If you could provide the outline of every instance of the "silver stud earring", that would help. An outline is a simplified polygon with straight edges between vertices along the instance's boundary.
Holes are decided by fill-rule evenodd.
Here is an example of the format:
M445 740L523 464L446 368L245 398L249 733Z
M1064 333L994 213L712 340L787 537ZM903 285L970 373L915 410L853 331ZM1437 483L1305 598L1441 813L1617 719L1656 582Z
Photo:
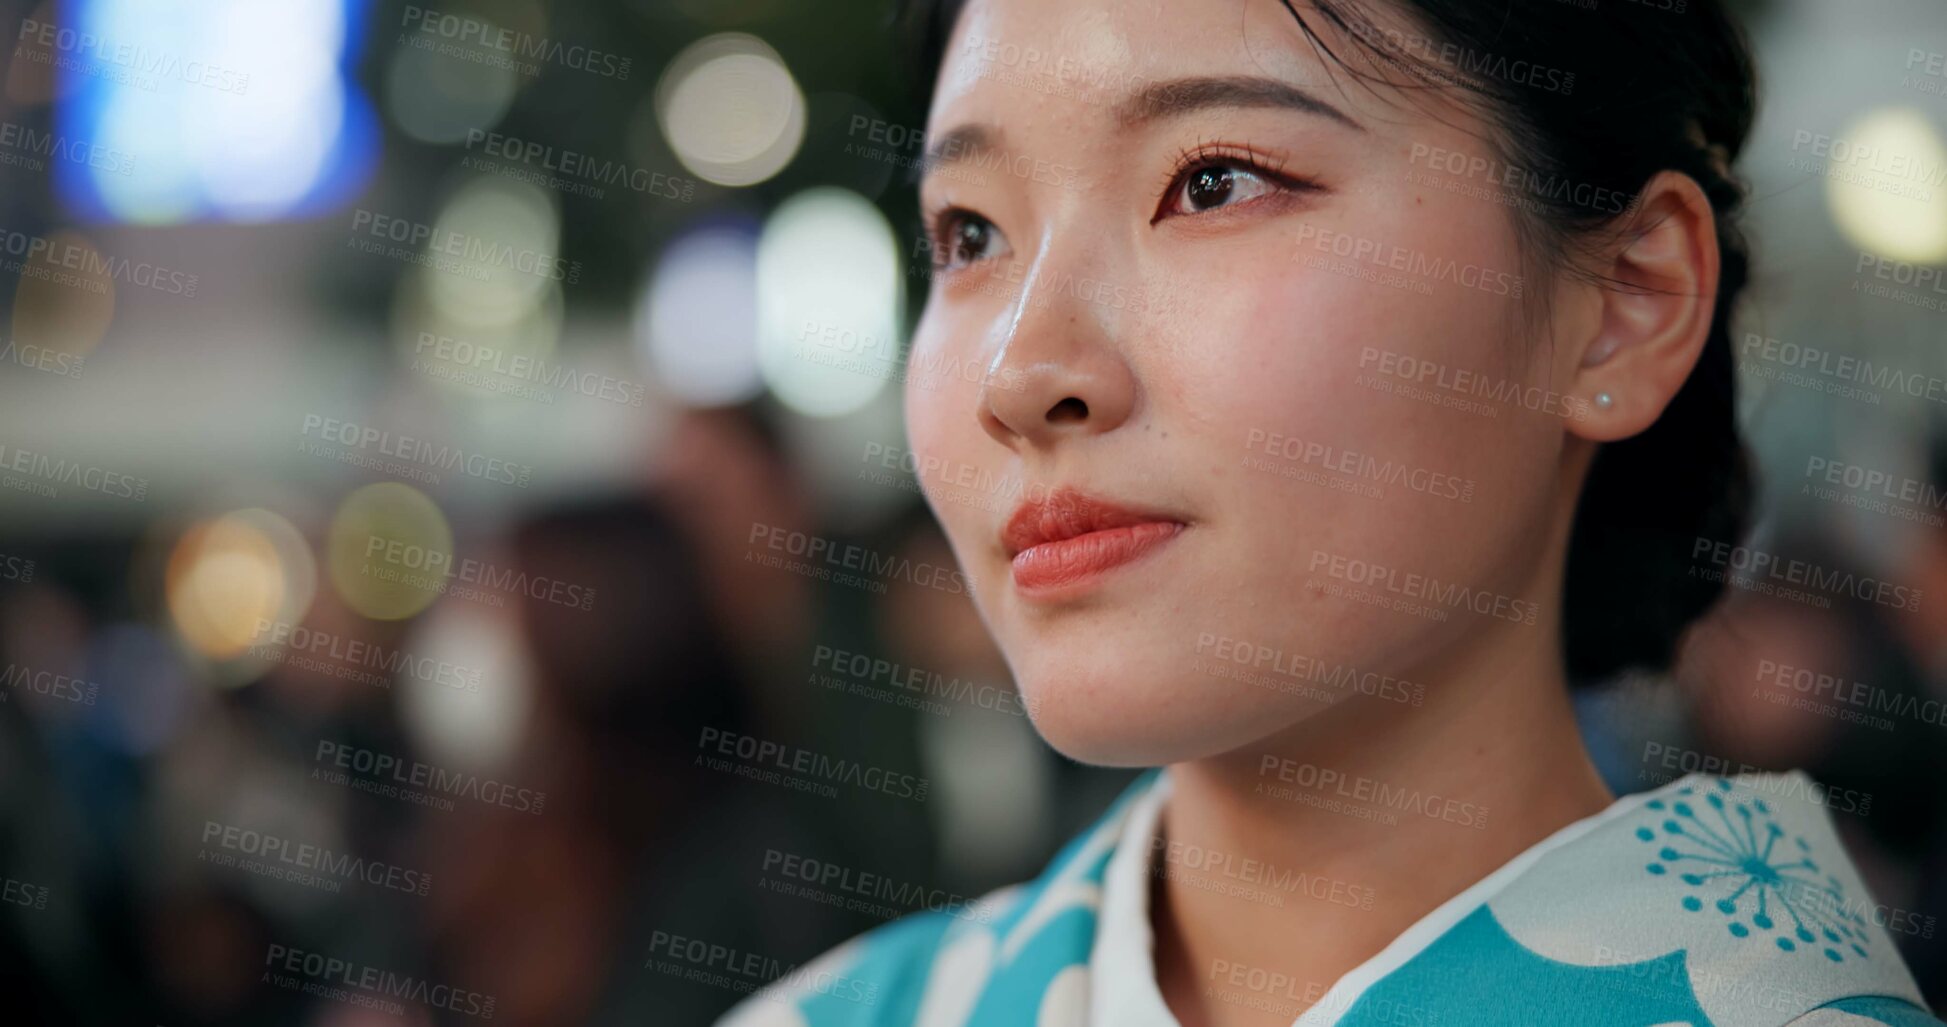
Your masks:
M1606 410L1614 406L1614 399L1611 394L1606 392L1599 392L1594 398L1594 402L1597 407Z

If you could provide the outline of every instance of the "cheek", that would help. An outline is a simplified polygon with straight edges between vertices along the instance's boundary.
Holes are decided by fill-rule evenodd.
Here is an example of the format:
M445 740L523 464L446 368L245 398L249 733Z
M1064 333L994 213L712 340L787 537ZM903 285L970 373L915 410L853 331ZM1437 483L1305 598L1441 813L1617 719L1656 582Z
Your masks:
M995 530L992 509L1007 507L1008 495L993 463L999 450L981 428L976 413L980 399L980 384L965 379L979 376L973 353L941 344L924 323L914 342L909 368L939 368L939 373L909 375L903 396L910 466L963 567L971 572L979 569L969 565L986 531Z
M1533 435L1532 425L1512 411L1468 412L1443 403L1438 379L1408 380L1399 373L1403 367L1417 376L1434 367L1521 378L1505 317L1509 300L1457 300L1453 295L1417 296L1328 273L1308 273L1203 314L1195 331L1201 339L1192 372L1177 375L1177 396L1186 416L1203 420L1221 465L1265 471L1254 479L1277 480L1273 468L1287 468L1293 481L1304 468L1332 475L1377 460L1382 475L1400 467L1445 476L1478 476L1503 462L1512 434Z
M1330 580L1316 569L1334 559L1359 560L1474 587L1514 592L1524 588L1522 548L1544 522L1561 427L1513 405L1493 402L1467 411L1442 402L1443 390L1386 373L1406 358L1523 382L1519 340L1509 336L1516 299L1439 285L1427 296L1329 272L1308 269L1255 290L1232 290L1230 300L1207 306L1194 332L1204 352L1195 372L1180 374L1175 404L1195 415L1207 485L1234 531L1223 532L1236 576L1221 584L1288 610L1306 609L1302 631L1313 650L1350 646L1342 655L1362 661L1436 642L1437 626L1320 594L1313 586ZM1260 645L1287 641L1290 628L1267 625Z

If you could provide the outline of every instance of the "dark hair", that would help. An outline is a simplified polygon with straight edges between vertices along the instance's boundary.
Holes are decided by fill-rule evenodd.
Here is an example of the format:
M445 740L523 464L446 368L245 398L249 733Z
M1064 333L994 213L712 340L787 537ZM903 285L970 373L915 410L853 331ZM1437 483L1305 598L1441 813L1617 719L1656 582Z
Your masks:
M1625 222L1642 187L1661 170L1679 171L1697 181L1713 206L1721 259L1714 318L1697 365L1657 421L1634 437L1600 446L1578 504L1567 561L1562 640L1567 675L1578 685L1605 681L1632 670L1666 670L1683 633L1721 595L1723 584L1695 571L1692 553L1699 539L1735 543L1747 527L1753 487L1751 464L1736 427L1731 319L1748 275L1748 253L1737 223L1745 188L1730 170L1755 119L1755 73L1747 43L1719 0L1612 1L1585 7L1577 0L1387 0L1419 21L1414 30L1383 28L1364 9L1373 0L1308 0L1307 6L1358 47L1353 54L1338 53L1289 0L1281 0L1316 49L1355 76L1454 92L1484 115L1497 156L1526 182L1569 186L1521 188L1517 225L1529 263L1581 273L1572 249ZM906 10L927 92L964 0L920 0Z

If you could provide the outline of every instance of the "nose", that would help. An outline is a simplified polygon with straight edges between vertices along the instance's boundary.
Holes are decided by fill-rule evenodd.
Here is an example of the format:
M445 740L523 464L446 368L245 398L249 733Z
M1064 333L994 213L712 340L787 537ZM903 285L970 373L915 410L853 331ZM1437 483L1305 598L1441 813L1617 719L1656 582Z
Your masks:
M1031 276L1015 309L1014 320L981 385L977 414L984 431L1010 449L1048 448L1065 438L1081 438L1112 431L1130 419L1140 390L1135 373L1113 342L1110 311L1093 311L1090 302L1069 294L1052 295L1047 280Z

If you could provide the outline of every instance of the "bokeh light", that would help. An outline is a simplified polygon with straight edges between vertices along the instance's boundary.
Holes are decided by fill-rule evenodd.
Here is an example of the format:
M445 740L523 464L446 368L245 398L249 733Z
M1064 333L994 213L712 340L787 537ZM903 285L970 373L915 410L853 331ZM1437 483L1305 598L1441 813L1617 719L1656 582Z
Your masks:
M440 596L444 582L443 568L452 567L453 537L447 518L431 498L404 483L386 482L365 486L347 496L333 516L328 533L326 565L335 590L350 609L376 620L402 620L420 613Z
M1906 107L1872 111L1852 123L1832 144L1825 189L1834 220L1849 241L1884 258L1923 263L1947 261L1947 195L1941 194L1940 171L1947 166L1947 148L1934 124L1920 112Z
M278 74L253 76L249 84L222 104L191 104L184 109L183 136L177 145L194 152L221 154L222 159L202 161L197 167L202 193L224 214L239 219L274 217L297 203L324 174L333 144L342 135L347 96L336 76L334 62L344 45L346 26L339 0L289 0L272 6L245 0L230 0L210 27L211 61L222 68L276 67Z
M85 55L67 73L76 84L74 100L61 106L62 129L71 137L93 140L99 159L60 164L58 179L70 204L95 217L153 223L208 217L256 222L323 209L361 188L374 165L378 143L377 121L368 101L349 81L357 30L347 0L295 0L267 6L248 0L91 0L75 5L81 30L110 44ZM100 54L141 54L143 74L133 76Z
M567 275L559 268L560 217L552 194L527 183L482 176L466 181L440 211L428 242L430 262L419 267L416 276L440 314L475 325L511 324L529 314Z
M399 360L423 382L474 398L532 396L536 387L520 373L556 356L564 321L559 209L552 194L532 185L484 176L468 178L444 205L427 244L432 261L417 268L395 293L391 330Z
M639 350L667 389L687 402L705 407L744 401L762 390L757 357L757 232L742 221L711 224L680 236L667 248L650 275L635 312L634 337Z
M764 380L780 402L811 416L836 416L861 408L901 372L899 332L901 293L897 242L889 224L875 206L849 190L821 187L802 192L781 205L766 223L759 242L757 266L759 361Z
M426 143L449 144L465 141L470 131L484 131L496 125L507 111L518 89L515 71L499 64L468 61L411 46L401 46L392 52L385 78L385 107L392 122L407 135Z
M116 303L116 282L109 274L88 270L110 266L90 240L76 231L64 230L50 234L48 253L74 253L76 268L58 266L45 256L35 259L36 273L22 275L16 289L11 321L13 343L84 358L99 345L113 322ZM79 288L70 283L74 278L84 283Z
M532 396L537 390L531 369L556 358L564 319L564 299L558 287L544 289L527 309L513 311L492 307L470 308L438 302L427 277L412 277L397 291L392 314L392 334L399 363L432 387L484 400Z
M183 534L170 555L165 574L165 599L177 632L190 647L207 658L222 660L236 657L257 640L265 623L294 623L304 615L315 593L316 568L308 546L296 528L275 512L252 507L193 525Z
M669 65L656 87L656 106L665 137L683 165L702 179L725 186L747 186L772 178L790 162L804 139L806 101L786 65L773 49L757 37L741 33L725 33L703 39L685 49Z
M532 685L520 641L519 627L511 613L458 603L440 606L417 626L409 648L417 656L458 667L455 678L464 687L412 678L400 682L402 723L424 750L442 762L486 771L508 763L516 750L533 704Z

